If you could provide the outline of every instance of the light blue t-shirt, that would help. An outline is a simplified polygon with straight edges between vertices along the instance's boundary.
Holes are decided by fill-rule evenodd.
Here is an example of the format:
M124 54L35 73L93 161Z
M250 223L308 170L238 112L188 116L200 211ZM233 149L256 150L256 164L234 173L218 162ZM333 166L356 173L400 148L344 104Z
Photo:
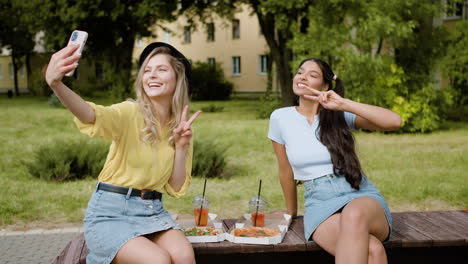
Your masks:
M296 110L295 106L277 109L270 115L270 123L269 127L268 138L276 142L285 146L287 156L293 170L295 180L311 180L329 174L333 173L333 166L330 154L327 148L320 142L316 136L316 132L319 124L319 115L315 116L313 123L310 125L305 117ZM348 112L344 112L345 121L351 129L356 129L354 124L356 115Z

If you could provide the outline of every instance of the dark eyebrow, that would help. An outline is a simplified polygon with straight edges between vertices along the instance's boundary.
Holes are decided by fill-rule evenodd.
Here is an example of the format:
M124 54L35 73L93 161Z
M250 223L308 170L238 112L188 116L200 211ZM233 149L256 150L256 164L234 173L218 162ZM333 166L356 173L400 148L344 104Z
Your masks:
M307 72L314 72L320 75L320 72L313 70ZM305 70L301 67L300 66L299 70L303 70L303 71Z

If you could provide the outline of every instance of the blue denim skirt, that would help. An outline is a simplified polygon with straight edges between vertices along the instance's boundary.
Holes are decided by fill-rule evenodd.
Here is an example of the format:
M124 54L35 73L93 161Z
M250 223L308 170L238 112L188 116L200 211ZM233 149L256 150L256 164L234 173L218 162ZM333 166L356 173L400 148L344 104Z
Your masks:
M364 176L361 182L359 191L353 189L343 176L337 176L333 174L329 174L304 183L305 192L304 190L305 211L304 218L304 233L306 240L312 240L311 236L317 227L328 218L341 209L353 199L361 197L369 197L375 199L383 208L390 229L389 238L392 230L392 220L390 211L386 202L383 197L373 183L368 178Z
M85 239L89 252L86 260L88 264L95 264L111 263L120 248L128 241L133 238L140 236L170 229L180 229L172 219L170 215L163 207L161 200L144 200L139 197L126 195L100 190L96 190L89 201L84 220L84 231Z

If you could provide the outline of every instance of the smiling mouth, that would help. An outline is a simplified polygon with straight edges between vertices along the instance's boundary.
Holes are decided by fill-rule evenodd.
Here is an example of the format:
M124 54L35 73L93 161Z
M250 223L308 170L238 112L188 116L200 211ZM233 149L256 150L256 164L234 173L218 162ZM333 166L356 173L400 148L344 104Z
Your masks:
M162 86L162 83L148 83L149 88L158 88Z
M307 86L306 85L302 83L298 83L297 86L299 88L307 88Z

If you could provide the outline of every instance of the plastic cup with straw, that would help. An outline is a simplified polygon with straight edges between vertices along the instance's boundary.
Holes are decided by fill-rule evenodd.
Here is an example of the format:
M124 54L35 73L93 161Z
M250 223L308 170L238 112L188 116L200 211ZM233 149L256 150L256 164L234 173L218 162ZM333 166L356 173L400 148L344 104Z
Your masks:
M252 197L250 202L249 204L251 208L251 219L253 226L258 226L263 227L265 222L265 216L264 211L266 206L266 202L262 200L260 196L261 192L262 179L261 181L260 179L259 184L258 195Z
M208 222L208 216L209 202L205 197L207 179L205 178L203 190L203 192L201 196L196 196L193 202L192 202L194 206L194 211L195 221L197 226L206 226Z

